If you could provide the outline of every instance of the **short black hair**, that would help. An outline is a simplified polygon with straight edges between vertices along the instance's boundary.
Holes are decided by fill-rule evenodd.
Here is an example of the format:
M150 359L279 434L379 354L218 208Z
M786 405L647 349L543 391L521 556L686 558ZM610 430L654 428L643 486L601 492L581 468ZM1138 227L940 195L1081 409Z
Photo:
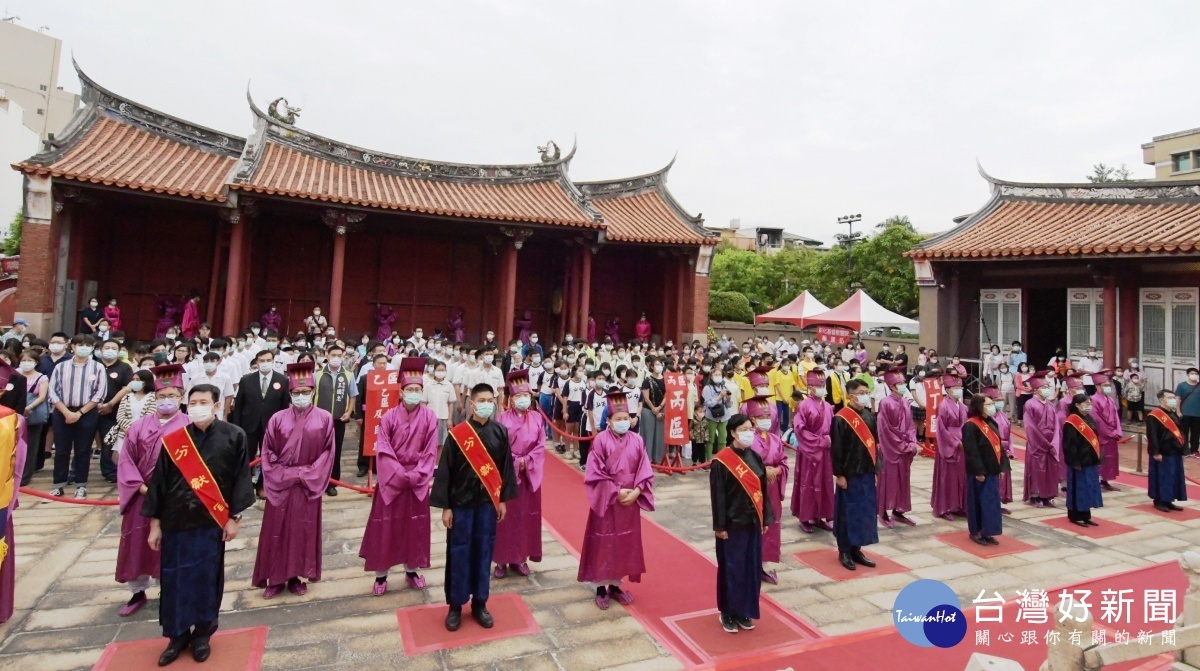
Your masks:
M1158 391L1156 396L1160 401L1164 396L1169 393L1174 393L1169 389L1163 388Z
M89 334L77 334L69 341L73 344L78 345L86 345L93 346L96 342L96 338Z
M850 379L845 386L845 392L848 394L868 387L864 381L857 379Z
M484 383L479 383L472 387L470 391L470 395L473 400L480 394L485 392L495 394L495 390L490 384Z
M255 362L261 362L263 356L267 355L274 359L274 353L270 350L264 349L255 354Z
M188 393L188 400L198 392L203 393L207 392L211 394L211 398L214 405L221 399L221 393L219 388L211 384L204 383L193 386Z
M221 360L221 356L215 352L210 351L204 354L203 359L202 357L203 362L218 362Z

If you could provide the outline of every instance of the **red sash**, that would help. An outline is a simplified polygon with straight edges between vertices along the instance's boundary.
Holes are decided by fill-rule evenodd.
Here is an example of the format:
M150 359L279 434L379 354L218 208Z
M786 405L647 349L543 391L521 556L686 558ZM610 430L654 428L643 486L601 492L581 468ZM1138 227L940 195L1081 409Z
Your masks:
M1099 457L1101 450L1097 434L1084 420L1080 415L1072 414L1067 417L1066 423L1076 429L1088 442Z
M500 498L503 482L497 466L474 429L469 423L464 421L451 429L450 434L455 440L461 451L476 474L498 510L501 502Z
M754 505L760 521L760 526L764 526L763 496L761 481L757 475L750 469L740 457L735 454L735 449L727 447L721 450L714 456L714 460L725 466L734 476L746 491Z
M983 419L976 417L968 418L968 422L971 423L979 429L987 439L991 446L996 456L997 462L1001 462L1001 441L999 437Z
M844 407L835 414L847 423L852 429L869 452L874 464L877 458L876 453L876 441L869 428L862 418L849 407Z
M230 517L229 508L209 469L204 461L185 427L181 427L163 437L163 444L170 458L180 471L185 480L219 526L223 529Z
M1184 439L1180 430L1176 424L1170 416L1159 408L1155 408L1149 411L1148 415L1156 419L1182 444Z

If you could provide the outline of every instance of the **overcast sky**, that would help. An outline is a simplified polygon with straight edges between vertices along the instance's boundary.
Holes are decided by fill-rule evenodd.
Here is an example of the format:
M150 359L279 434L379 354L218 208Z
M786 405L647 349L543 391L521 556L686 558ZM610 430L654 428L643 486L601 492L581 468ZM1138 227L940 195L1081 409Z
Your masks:
M29 29L45 25L65 43L61 85L79 91L68 54L102 86L165 112L241 136L252 130L244 95L248 81L260 107L281 94L303 109L298 125L313 132L388 153L458 162L536 162L536 146L554 138L566 150L576 134L580 145L570 171L576 181L631 176L659 169L679 152L668 184L683 206L716 228L738 217L744 226L777 225L826 241L839 231L837 216L859 212L869 225L895 214L908 215L921 231L945 230L953 217L980 208L989 192L976 170L977 158L994 177L1024 181L1082 181L1094 163L1126 164L1142 179L1154 171L1141 163L1140 145L1156 135L1200 126L1200 92L1194 84L1200 2L894 2L653 2L609 2L452 0L413 2L88 2L45 0L4 0L0 5Z

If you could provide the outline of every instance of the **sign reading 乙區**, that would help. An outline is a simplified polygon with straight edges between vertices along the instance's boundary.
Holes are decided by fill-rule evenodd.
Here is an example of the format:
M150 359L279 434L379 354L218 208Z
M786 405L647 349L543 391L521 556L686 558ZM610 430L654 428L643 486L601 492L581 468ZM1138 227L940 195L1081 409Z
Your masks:
M370 371L367 375L367 387L363 428L364 433L363 450L363 456L374 457L377 436L382 417L389 409L395 405L400 394L400 388L397 370L383 370L381 371Z

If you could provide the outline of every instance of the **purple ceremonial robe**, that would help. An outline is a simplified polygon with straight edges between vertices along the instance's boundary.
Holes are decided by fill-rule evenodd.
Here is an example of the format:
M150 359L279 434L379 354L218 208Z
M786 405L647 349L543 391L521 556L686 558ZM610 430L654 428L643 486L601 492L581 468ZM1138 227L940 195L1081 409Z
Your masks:
M438 444L438 423L434 411L421 404L410 410L403 403L387 411L381 420L376 445L376 458L379 480L360 551L367 571L383 571L403 563L410 569L430 567L430 511L429 496L432 477L436 464Z
M645 566L641 537L641 510L654 511L653 474L643 440L637 433L630 431L619 437L612 431L611 426L597 435L590 450L584 482L589 502L589 512L577 578L581 582L618 581L627 575L632 582L639 582ZM618 503L619 489L640 488L641 493L635 505L624 506Z
M545 420L540 413L533 409L523 412L511 409L500 414L498 420L507 430L518 487L517 497L507 501L505 518L497 524L493 561L497 564L518 564L528 561L541 561L542 555L541 518L542 502L541 488L545 455Z
M775 402L770 402L768 406L771 420L771 425L770 432L778 437L782 435L780 427L779 413ZM750 416L750 407L749 402L744 402L740 407L739 412L744 415Z
M1026 436L1023 501L1029 502L1034 498L1053 499L1059 495L1060 467L1060 435L1057 411L1055 405L1036 395L1026 403L1023 413L1023 424Z
M781 532L782 502L789 472L788 457L781 438L771 433L756 430L754 442L751 447L762 459L766 467L779 467L781 472L774 482L767 482L767 499L775 512L774 521L762 536L762 561L767 562L781 562Z
M1092 395L1092 414L1101 448L1100 479L1105 482L1114 481L1120 475L1119 460L1119 442L1124 435L1116 402L1102 392Z
M322 498L329 484L335 453L333 417L327 410L311 407L301 410L293 406L272 416L265 430L262 447L262 468L264 489L267 500L262 520L252 583L256 588L285 583L292 578L305 578L315 581L320 580L323 548L321 526Z
M181 335L186 339L194 338L197 334L201 324L198 312L197 302L190 300L184 306L181 328Z
M23 417L18 416L18 427L15 451L15 468L13 484L14 489L12 498L8 505L7 523L4 533L8 550L0 566L0 624L8 621L14 613L15 579L15 539L13 519L13 513L19 504L17 491L21 485L21 477L26 461L27 444L26 439L26 427Z
M883 464L878 480L878 511L881 516L888 511L903 513L912 511L910 479L912 462L918 451L914 421L909 401L906 397L890 394L880 401L877 422L879 457Z
M1061 430L1069 413L1074 392L1058 400L1056 407L1056 419L1057 427ZM1058 473L1060 484L1066 482L1069 468L1066 463L1063 451L1061 436L1061 431L1058 434L1059 438L1055 443L1055 451L1059 466Z
M993 418L997 425L1002 448L1009 458L1011 462L1014 458L1011 436L1011 425L1007 416L1002 412L998 412ZM1011 471L1000 473L999 479L1000 499L1002 503L1011 503L1013 500Z
M962 403L948 397L939 404L937 415L937 428L936 432L937 450L934 467L931 502L933 515L940 516L953 512L966 513L966 465L962 447L962 430L967 418L967 407Z
M830 432L832 424L833 406L823 400L811 396L804 399L797 408L792 428L797 441L797 476L794 481L791 502L791 512L802 522L833 519L835 494L830 447Z
M160 575L160 552L150 549L148 542L150 519L141 515L143 496L138 490L143 484L148 485L161 449L163 436L190 424L187 413L180 412L163 424L157 414L142 417L131 424L119 455L117 475L118 479L119 509L122 515L121 534L116 567L116 582L125 583L144 575L157 579Z

